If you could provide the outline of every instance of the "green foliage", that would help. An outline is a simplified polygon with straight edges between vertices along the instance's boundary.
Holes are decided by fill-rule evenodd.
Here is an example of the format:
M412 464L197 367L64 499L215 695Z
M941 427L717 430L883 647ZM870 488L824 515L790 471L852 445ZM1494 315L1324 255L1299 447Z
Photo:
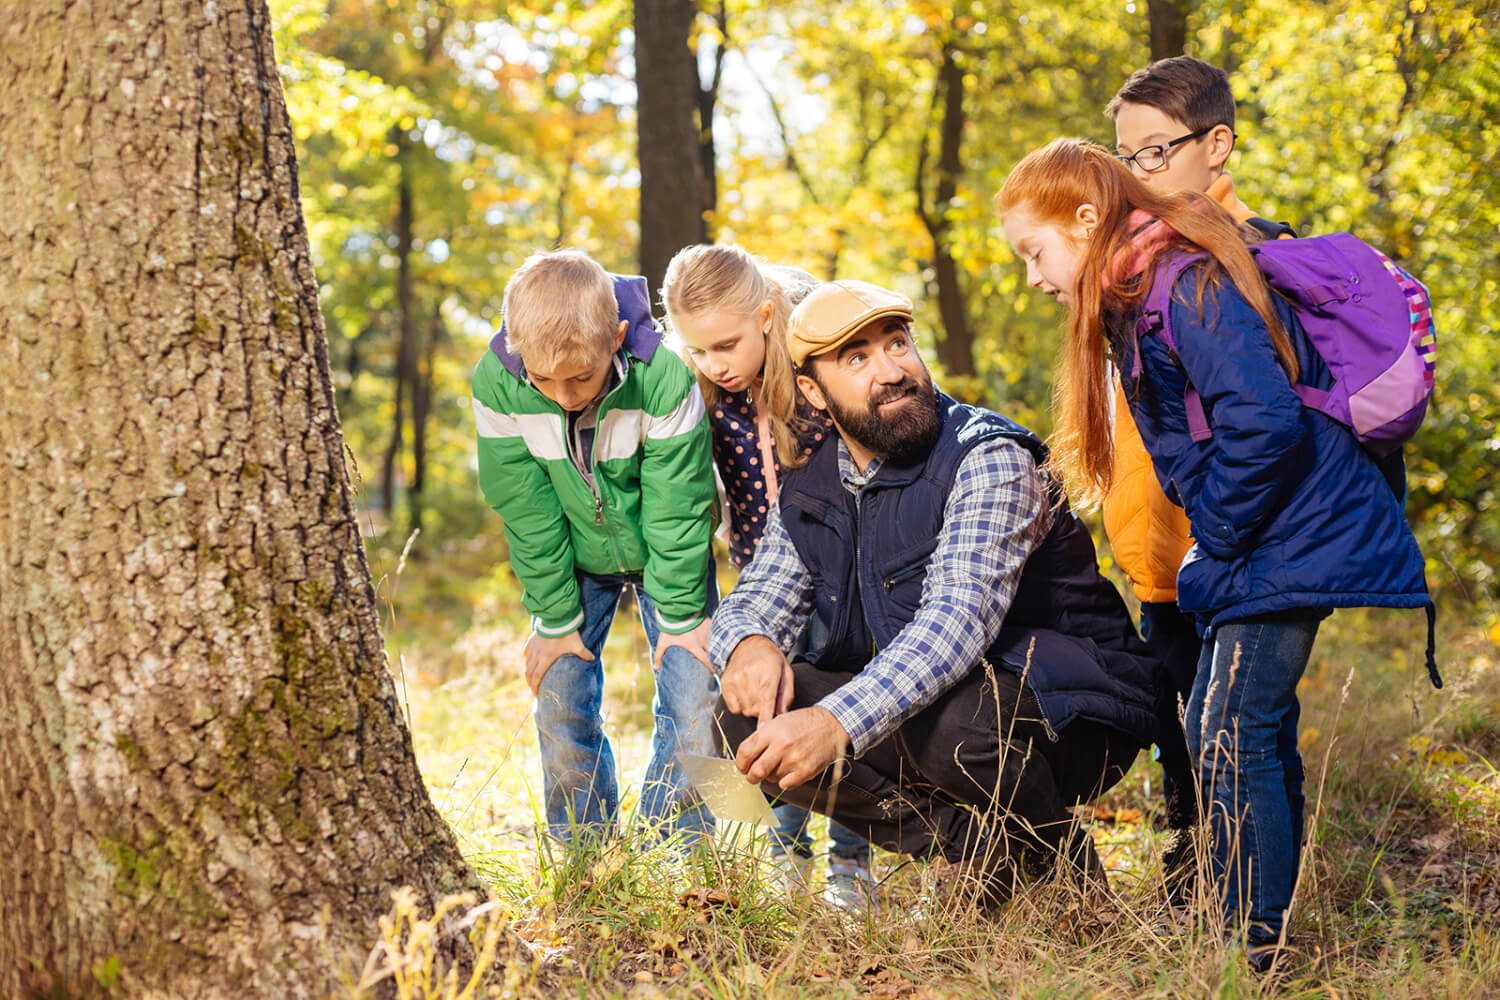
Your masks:
M98 961L91 967L91 974L100 987L107 992L112 991L118 983L121 971L120 962L117 955L112 955Z
M610 268L634 271L638 236L630 7L624 2L489 5L468 0L274 0L278 46L301 155L301 174L344 426L376 509L386 505L376 483L392 433L398 324L396 230L400 184L413 193L412 291L435 391L428 437L425 529L414 556L497 530L475 489L466 376L498 320L503 282L529 251L556 243L585 246ZM855 276L900 287L917 298L924 344L941 338L932 236L918 214L918 179L958 276L974 347L976 376L942 378L953 392L997 407L1045 433L1062 311L1029 289L995 222L989 200L1016 159L1059 133L1113 142L1102 108L1126 74L1147 61L1147 4L1112 0L894 0L854 5L728 2L723 36L706 7L697 38L730 49L717 117L719 201L711 221L718 237L824 276ZM1308 233L1348 228L1391 253L1431 286L1439 331L1438 396L1409 457L1412 511L1435 584L1493 603L1500 546L1491 464L1500 446L1500 354L1489 348L1500 319L1500 265L1492 246L1500 221L1500 65L1495 38L1500 2L1205 0L1191 5L1187 51L1227 67L1240 104L1232 171L1247 203ZM938 70L947 51L963 71L962 167L951 199L933 201L942 112ZM412 473L409 447L395 485L402 492ZM408 532L398 523L386 547L399 552ZM368 527L378 536L388 524L376 514Z

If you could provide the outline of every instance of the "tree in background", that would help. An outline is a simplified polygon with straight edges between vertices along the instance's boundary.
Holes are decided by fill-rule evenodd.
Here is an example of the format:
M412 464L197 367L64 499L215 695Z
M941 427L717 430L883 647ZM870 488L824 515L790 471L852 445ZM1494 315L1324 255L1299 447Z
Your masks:
M15 9L0 39L0 78L8 96L0 114L0 203L0 349L13 375L0 382L0 791L6 808L0 828L0 992L8 996L90 996L114 987L132 996L327 996L336 963L362 959L394 888L412 884L425 898L479 885L423 787L386 663L369 574L357 529L301 206L293 148L264 3L231 7L169 2L146 11L39 1Z
M1434 561L1432 577L1493 586L1500 531L1479 515L1492 489L1482 471L1495 433L1497 361L1484 346L1495 327L1497 264L1493 254L1495 106L1500 89L1494 0L1470 4L1359 0L1333 5L1279 0L965 0L905 0L873 6L725 0L698 15L677 6L690 57L680 69L680 96L698 107L694 146L680 108L674 160L679 170L696 148L704 195L660 254L698 238L704 210L712 236L821 274L884 280L913 294L932 359L950 386L1044 430L1061 314L1053 303L1023 293L1022 274L995 226L989 198L1022 154L1060 133L1113 141L1102 107L1127 74L1157 56L1181 50L1227 67L1240 102L1239 146L1230 166L1247 201L1309 233L1347 227L1399 256L1432 285L1440 314L1439 398L1412 455L1412 512ZM442 56L453 68L452 82L426 89L345 64L320 48L315 66L340 65L345 96L313 96L294 118L304 136L314 240L351 442L367 468L378 468L392 439L398 277L392 107L366 140L340 140L342 123L388 104L405 107L415 183L410 273L417 315L438 318L429 440L427 521L444 537L472 537L485 531L470 472L465 372L496 322L502 282L529 250L559 242L584 246L617 271L640 267L643 235L632 54L652 51L630 31L636 11L620 0L593 4L455 5ZM348 15L350 1L278 0L367 34L377 19ZM415 28L395 25L364 45L414 45ZM674 207L686 209L695 181L678 179ZM393 4L414 18L429 0ZM397 464L395 493L414 476ZM291 84L299 108L309 83ZM332 37L314 26L305 44Z
M706 241L704 162L696 117L701 86L695 53L689 42L698 10L695 0L634 0L635 76L637 99L638 161L640 169L640 263L654 298L670 258L685 245Z
M1188 35L1188 17L1191 9L1194 5L1193 0L1147 0L1150 60L1154 61L1184 54Z
M975 375L973 341L965 293L960 285L959 271L948 240L952 221L949 214L963 169L962 142L967 119L965 109L966 57L956 36L967 27L960 21L939 27L940 36L937 71L932 92L931 118L937 122L939 148L935 166L929 166L931 155L928 132L924 131L918 149L913 187L917 214L931 238L934 279L943 331L936 352L947 374L958 376ZM930 179L929 169L937 176Z

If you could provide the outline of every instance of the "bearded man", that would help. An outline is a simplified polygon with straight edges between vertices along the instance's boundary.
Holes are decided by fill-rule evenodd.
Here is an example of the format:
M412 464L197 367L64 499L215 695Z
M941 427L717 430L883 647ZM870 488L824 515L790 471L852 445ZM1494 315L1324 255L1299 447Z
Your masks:
M741 772L773 799L816 809L891 851L945 857L970 876L988 904L1006 900L1023 881L1059 867L1102 878L1092 843L1071 810L1116 783L1155 733L1156 662L1137 637L1120 594L1098 571L1091 538L1044 471L1047 448L1029 431L1001 415L957 402L936 390L912 340L912 301L900 294L860 281L836 281L811 292L790 317L787 335L799 389L837 428L802 467L786 477L753 560L713 618L709 652L721 679L720 728ZM815 614L827 639L793 662L783 655Z

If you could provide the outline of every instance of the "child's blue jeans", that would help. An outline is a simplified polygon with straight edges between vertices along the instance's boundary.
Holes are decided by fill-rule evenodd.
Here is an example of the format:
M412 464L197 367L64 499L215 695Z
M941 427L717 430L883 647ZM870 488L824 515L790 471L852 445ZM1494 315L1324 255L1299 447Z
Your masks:
M1250 945L1271 943L1279 936L1297 877L1303 829L1303 765L1296 743L1300 709L1295 688L1305 670L1321 618L1328 613L1321 609L1301 609L1222 623L1209 631L1187 711L1187 739L1209 806L1216 880L1224 912L1233 928L1245 924Z
M578 574L583 617L579 638L595 658L592 662L571 654L559 657L545 673L536 695L535 716L541 752L547 822L552 835L569 842L579 833L598 838L610 832L617 819L619 796L614 754L604 731L601 710L604 676L601 652L624 587L633 587L653 658L659 634L654 607L638 574L606 575ZM667 650L655 678L653 743L640 800L640 818L668 832L683 831L691 841L713 829L713 816L697 799L675 757L677 750L711 755L716 752L712 712L719 691L717 679L704 664L678 646ZM707 614L717 606L717 586L710 561Z
M773 854L780 856L786 855L806 860L813 856L813 841L808 829L810 814L806 808L790 803L782 803L773 808L777 823L771 845ZM830 855L860 861L868 866L870 853L870 844L864 837L831 819L828 823Z

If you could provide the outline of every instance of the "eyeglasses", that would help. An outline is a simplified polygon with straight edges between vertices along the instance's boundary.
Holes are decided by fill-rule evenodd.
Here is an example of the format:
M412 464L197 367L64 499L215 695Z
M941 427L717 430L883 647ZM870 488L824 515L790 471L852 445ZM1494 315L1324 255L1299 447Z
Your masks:
M1132 155L1117 154L1117 158L1128 167L1137 166L1143 171L1149 173L1157 172L1167 167L1167 157L1170 150L1181 144L1202 137L1218 125L1211 125L1162 144L1157 144L1144 147L1138 150Z

